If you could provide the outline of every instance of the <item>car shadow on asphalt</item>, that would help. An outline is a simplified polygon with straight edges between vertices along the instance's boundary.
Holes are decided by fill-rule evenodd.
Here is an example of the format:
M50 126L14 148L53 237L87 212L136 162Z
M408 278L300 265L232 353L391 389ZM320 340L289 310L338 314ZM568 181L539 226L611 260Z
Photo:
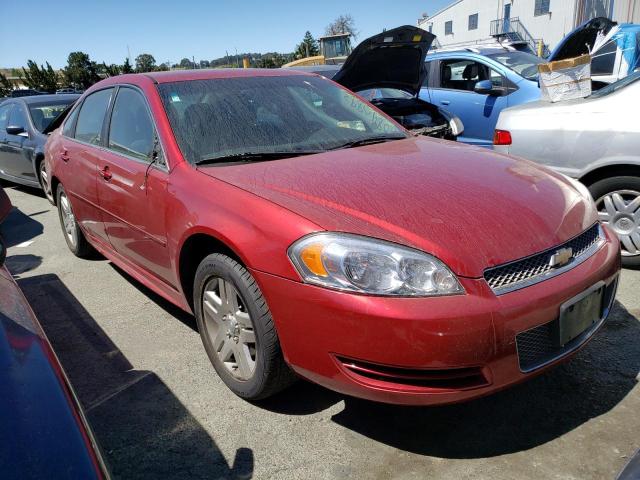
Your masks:
M2 223L0 229L4 241L7 248L13 247L29 241L43 233L43 225L31 216L25 214L21 211L14 207Z
M332 417L336 423L382 443L417 454L452 459L485 458L527 450L554 440L590 420L606 413L622 401L638 382L637 377L640 370L640 321L617 301L615 307L603 328L584 349L569 362L527 382L490 396L462 404L437 407L401 407L345 398L345 409Z
M233 464L229 465L214 441L207 432L156 374L150 371L135 370L128 360L55 274L47 274L21 279L18 283L36 314L79 398L114 478L176 478L247 479L252 477L254 468L253 451L248 448L238 448Z

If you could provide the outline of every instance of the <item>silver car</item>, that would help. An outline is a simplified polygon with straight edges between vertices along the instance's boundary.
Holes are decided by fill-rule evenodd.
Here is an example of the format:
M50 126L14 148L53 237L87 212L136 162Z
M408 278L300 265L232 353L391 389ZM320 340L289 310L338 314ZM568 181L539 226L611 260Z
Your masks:
M587 186L596 203L602 221L609 224L619 236L622 244L622 263L628 267L640 267L640 123L637 117L640 104L640 72L636 72L600 90L586 98L555 103L539 102L526 104L504 110L499 117L494 138L494 150L528 159L544 164L580 181Z

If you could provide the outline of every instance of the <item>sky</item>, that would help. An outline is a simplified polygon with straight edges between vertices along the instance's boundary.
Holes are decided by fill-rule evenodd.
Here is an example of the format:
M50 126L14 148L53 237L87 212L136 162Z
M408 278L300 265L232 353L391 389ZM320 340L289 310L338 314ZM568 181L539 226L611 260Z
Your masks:
M42 65L46 60L55 68L65 67L69 52L82 51L88 53L93 61L123 64L129 47L132 63L139 53L151 53L158 64L165 62L178 63L184 57L210 60L237 52L292 52L308 30L316 37L324 34L325 26L341 14L352 14L360 34L359 41L387 29L407 24L414 25L423 12L432 14L453 0L403 0L394 2L387 0L347 1L343 0L276 1L238 0L56 0L29 0L27 14L23 2L4 0L2 8L3 21L0 30L0 68L24 66L29 58Z

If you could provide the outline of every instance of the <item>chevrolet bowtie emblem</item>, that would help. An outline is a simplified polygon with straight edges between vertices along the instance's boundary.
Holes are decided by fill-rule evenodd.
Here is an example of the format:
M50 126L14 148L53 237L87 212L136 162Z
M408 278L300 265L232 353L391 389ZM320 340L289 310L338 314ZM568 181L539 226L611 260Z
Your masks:
M573 258L573 252L572 248L561 248L554 253L551 257L549 263L550 267L554 268L558 268L564 266L570 262Z

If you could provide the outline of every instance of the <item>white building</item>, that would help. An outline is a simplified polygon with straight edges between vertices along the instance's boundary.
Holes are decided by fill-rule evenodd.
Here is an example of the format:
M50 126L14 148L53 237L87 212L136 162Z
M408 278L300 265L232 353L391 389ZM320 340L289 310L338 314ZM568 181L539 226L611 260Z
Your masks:
M594 17L603 16L610 18L620 23L640 23L640 0L458 0L432 15L424 14L418 21L418 26L437 35L436 47L451 47L472 43L480 44L494 42L498 39L527 43L532 50L537 51L541 43L545 52L551 50L563 37L577 26Z

